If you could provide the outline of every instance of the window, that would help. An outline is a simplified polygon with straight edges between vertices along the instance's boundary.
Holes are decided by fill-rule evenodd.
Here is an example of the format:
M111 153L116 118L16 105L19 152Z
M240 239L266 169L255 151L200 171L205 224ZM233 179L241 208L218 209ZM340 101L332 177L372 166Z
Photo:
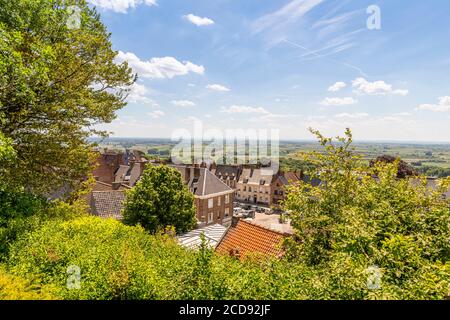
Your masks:
M218 202L218 206L222 205L221 204L221 197L218 197L217 202Z
M249 192L253 191L252 190L250 186L249 188Z
M214 204L213 200L215 199L212 198L210 199L208 199L208 208L213 208Z
M225 208L225 217L228 217L229 215L229 208Z
M229 202L229 195L225 195L225 204L228 204Z
M214 214L215 213L211 212L209 213L208 214L208 223L212 223L213 222Z

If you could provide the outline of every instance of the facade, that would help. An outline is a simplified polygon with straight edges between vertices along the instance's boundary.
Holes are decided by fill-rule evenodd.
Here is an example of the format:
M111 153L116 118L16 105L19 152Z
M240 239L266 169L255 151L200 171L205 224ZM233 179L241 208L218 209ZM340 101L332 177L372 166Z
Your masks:
M272 171L270 168L244 167L240 176L239 180L237 184L236 193L236 198L238 201L264 205L271 206L271 198L272 192L271 185L273 177Z
M271 206L278 207L282 201L286 199L287 187L291 184L298 182L301 179L299 175L294 172L288 172L284 173L280 173L274 176L272 183L272 187Z
M197 212L197 219L200 226L219 224L226 226L230 225L233 213L234 190L228 186L215 176L212 172L205 168L190 166L172 166L178 170L179 170L185 183L193 194L195 198L195 204Z

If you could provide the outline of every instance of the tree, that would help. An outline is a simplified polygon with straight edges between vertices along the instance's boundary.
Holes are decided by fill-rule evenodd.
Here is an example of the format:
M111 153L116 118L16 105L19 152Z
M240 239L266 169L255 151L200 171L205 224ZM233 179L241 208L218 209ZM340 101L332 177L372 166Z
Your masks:
M337 142L323 136L317 131L313 131L326 152L322 153L315 152L307 155L307 159L315 163L317 169L312 176L321 179L321 185L316 187L300 182L290 188L284 207L290 214L295 231L296 241L287 241L289 258L314 269L318 274L316 279L326 288L324 295L329 298L360 299L371 298L442 299L447 295L450 282L450 202L441 196L450 187L450 179L441 180L437 190L428 190L426 177L397 179L399 159L393 163L375 162L372 167L366 166L359 156L353 152L351 131L347 129L345 137L338 137ZM379 279L379 286L369 287L368 282ZM374 279L368 276L375 271Z
M115 112L124 106L129 86L136 80L126 62L119 65L115 63L116 52L112 50L110 36L95 9L89 7L85 0L0 0L0 130L6 138L10 139L17 154L17 160L13 167L5 170L13 179L15 184L26 187L30 192L43 193L63 185L76 183L85 177L90 168L89 144L86 139L93 134L106 134L93 128L97 124L112 121L115 117ZM79 18L79 25L70 22ZM72 5L76 5L78 9L70 9Z
M178 170L163 165L159 166L148 165L139 181L133 189L127 192L124 208L124 223L131 225L135 225L139 224L147 230L152 233L170 226L175 227L177 233L182 233L190 230L194 228L196 223L196 212L194 204L194 197L182 181L181 175Z
M398 161L398 168L397 177L400 178L404 178L408 176L412 176L417 175L417 171L410 165L404 161L399 158L389 155L383 155L378 157L370 162L370 166L373 167L375 164L380 162L385 163L393 163L397 161Z

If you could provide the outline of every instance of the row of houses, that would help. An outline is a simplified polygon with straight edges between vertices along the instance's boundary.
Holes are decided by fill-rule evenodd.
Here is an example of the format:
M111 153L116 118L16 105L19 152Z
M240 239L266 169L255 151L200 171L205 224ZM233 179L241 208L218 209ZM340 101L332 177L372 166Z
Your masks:
M292 184L305 179L304 174L297 172L281 172L283 171L273 172L272 168L256 165L214 165L213 163L211 170L214 174L226 184L235 190L236 200L240 202L264 205L270 207L278 207L281 201L286 198L287 187Z

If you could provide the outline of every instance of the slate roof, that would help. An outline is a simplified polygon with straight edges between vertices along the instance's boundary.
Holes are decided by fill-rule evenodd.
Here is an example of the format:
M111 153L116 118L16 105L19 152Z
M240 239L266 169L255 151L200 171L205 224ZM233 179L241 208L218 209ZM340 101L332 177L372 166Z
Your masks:
M121 211L123 207L123 202L125 199L125 191L121 190L116 190L114 191L93 191L91 196L90 203L91 210L93 215L99 216L103 218L111 218L120 219L122 218Z
M240 177L239 182L241 183L250 184L263 185L268 186L271 184L273 177L273 173L271 173L271 169L269 168L244 168Z
M215 248L226 232L227 228L219 224L212 225L197 229L184 234L177 237L180 244L185 247L190 248L197 248L201 244L201 240L200 235L203 234L207 242L210 247Z
M115 174L115 182L120 182L128 184L133 187L139 180L146 164L142 162L136 162L131 165L121 165Z
M124 182L128 172L130 168L130 166L126 165L120 165L119 169L116 171L115 176L115 182Z
M225 180L233 180L238 181L240 177L241 172L241 168L239 166L225 165L217 165L215 169L214 170L214 174L219 178Z
M185 182L192 193L196 196L206 196L224 192L234 192L233 189L228 186L211 172L211 171L205 168L197 168L186 166L180 166L174 165L172 167L178 170L181 174L182 178Z
M191 178L189 186L195 195L200 196L212 195L213 194L230 191L234 191L230 187L225 184L210 171L201 167L200 172L200 176L197 178Z
M217 252L221 254L231 254L234 250L239 252L240 259L243 259L252 253L258 253L266 256L279 257L284 253L281 247L282 240L289 235L243 220L240 220L234 228L229 228L227 233L222 239L216 249Z

